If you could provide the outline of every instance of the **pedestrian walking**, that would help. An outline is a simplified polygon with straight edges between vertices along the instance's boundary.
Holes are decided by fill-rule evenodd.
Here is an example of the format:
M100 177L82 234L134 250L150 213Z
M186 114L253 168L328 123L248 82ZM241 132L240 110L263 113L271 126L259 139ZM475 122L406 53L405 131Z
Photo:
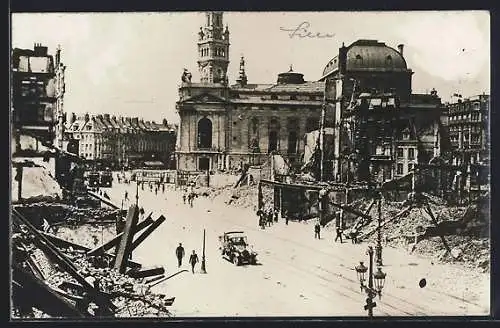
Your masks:
M288 225L289 220L288 211L286 209L283 211L283 215L285 219L285 224Z
M128 193L126 190L125 193L124 198L127 202L129 200L128 197Z
M318 221L315 225L314 229L315 233L315 238L321 239L320 236L320 232L321 228L319 223Z
M192 270L193 275L194 273L194 269L196 264L199 262L198 257L194 249L190 257L189 262L191 264Z
M336 231L335 243L338 239L340 239L340 243L343 243L342 236L342 230L341 226L337 226Z
M155 195L159 194L158 193L158 187L155 187Z
M269 227L272 225L273 221L273 214L272 209L268 209L267 214L267 223Z
M162 187L162 193L166 192L165 191L165 185L163 182Z
M274 222L278 222L278 216L279 212L277 208L275 208L274 211Z
M176 255L178 262L178 266L179 268L182 264L182 260L185 254L184 249L181 242L179 245L176 249Z

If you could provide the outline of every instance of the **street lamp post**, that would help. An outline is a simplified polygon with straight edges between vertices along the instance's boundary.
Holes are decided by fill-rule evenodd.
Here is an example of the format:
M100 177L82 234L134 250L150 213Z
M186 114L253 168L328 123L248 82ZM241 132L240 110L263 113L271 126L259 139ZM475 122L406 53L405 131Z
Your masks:
M382 255L382 238L381 233L382 215L381 206L382 198L380 194L380 197L378 201L378 217L377 238L377 244L375 249L376 257L376 262L378 266L383 266Z
M360 264L355 267L360 283L360 288L362 292L364 290L367 295L366 304L363 308L368 311L368 315L370 318L373 317L373 308L376 307L376 302L372 301L378 295L380 300L382 294L381 292L384 286L386 274L382 272L381 268L378 268L377 272L373 274L373 250L372 246L369 246L367 252L369 256L369 267L364 266L364 262L360 262ZM365 275L368 270L368 286L365 285Z
M202 257L201 268L201 272L206 274L207 273L206 270L205 252L205 230L204 228L203 241L203 250Z

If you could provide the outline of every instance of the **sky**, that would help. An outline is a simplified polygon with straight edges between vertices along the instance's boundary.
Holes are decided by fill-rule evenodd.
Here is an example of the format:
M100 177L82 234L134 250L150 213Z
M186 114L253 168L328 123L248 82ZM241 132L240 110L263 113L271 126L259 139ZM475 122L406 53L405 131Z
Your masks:
M344 42L346 46L359 39L376 39L396 49L398 44L404 44L404 54L408 67L414 71L412 89L414 93L425 93L435 88L443 101L448 101L454 92L466 97L490 92L490 20L488 11L420 11L409 12L225 12L223 19L230 32L230 62L228 72L230 84L236 83L241 55L245 56L248 83L276 83L278 73L287 71L292 64L294 70L303 73L306 80L318 80L327 62L338 54L338 49ZM197 62L197 31L205 23L204 12L171 12L160 13L12 13L12 47L32 49L35 42L49 47L49 52L53 54L59 44L62 49L61 56L66 68L65 111L78 113L109 113L113 115L133 116L160 122L165 118L174 124L179 121L175 108L183 67L193 73L193 82L199 81ZM305 23L309 24L308 31L321 37L301 37L287 32Z

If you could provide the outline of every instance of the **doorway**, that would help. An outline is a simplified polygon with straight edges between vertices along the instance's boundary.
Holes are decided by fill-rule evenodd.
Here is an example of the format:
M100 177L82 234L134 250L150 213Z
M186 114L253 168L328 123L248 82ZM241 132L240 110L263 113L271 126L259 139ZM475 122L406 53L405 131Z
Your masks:
M208 158L199 158L199 170L202 171L206 171L210 169L210 159Z

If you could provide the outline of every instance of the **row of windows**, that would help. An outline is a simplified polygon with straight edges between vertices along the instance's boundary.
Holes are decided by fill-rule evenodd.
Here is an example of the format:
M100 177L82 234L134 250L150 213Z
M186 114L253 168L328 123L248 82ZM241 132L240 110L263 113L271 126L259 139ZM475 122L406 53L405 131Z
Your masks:
M214 56L225 57L226 53L225 49L221 47L217 47L213 49L213 54ZM210 48L204 48L200 49L200 56L203 57L211 56L212 55L210 52Z
M403 175L403 174L411 172L414 168L414 163L408 163L406 173L404 170L404 164L402 163L397 163L396 172L397 175Z
M462 103L450 105L449 110L450 108L450 112L458 111L471 110L479 110L480 108L480 103L477 102L473 103L469 102L462 102Z
M322 101L324 97L320 96L316 96L312 95L310 96L306 96L288 95L283 95L271 94L271 95L267 97L267 96L262 97L263 100L269 99L274 100L303 100L318 101Z
M480 121L481 117L481 114L479 113L468 113L470 114L466 114L450 116L449 119L451 121L466 120L470 119L472 121Z
M416 149L414 148L408 148L407 151L407 158L410 160L414 160L415 158ZM397 157L400 158L405 158L405 149L401 147L398 147L397 150Z
M452 133L464 132L479 133L483 130L481 126L473 125L467 127L451 126L448 130Z

